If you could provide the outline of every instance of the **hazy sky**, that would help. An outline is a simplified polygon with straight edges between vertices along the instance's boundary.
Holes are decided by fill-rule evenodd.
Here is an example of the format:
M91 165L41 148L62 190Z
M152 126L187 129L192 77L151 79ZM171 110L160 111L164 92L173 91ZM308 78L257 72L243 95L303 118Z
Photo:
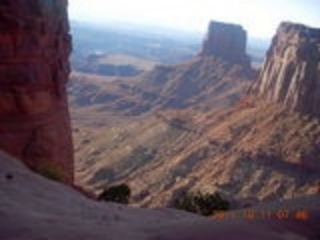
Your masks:
M71 19L76 20L83 20L101 23L112 20L135 23L154 24L178 29L205 32L210 19L242 24L248 31L251 36L260 37L269 37L274 34L276 28L280 22L284 20L303 23L320 28L320 0L69 0L69 11Z

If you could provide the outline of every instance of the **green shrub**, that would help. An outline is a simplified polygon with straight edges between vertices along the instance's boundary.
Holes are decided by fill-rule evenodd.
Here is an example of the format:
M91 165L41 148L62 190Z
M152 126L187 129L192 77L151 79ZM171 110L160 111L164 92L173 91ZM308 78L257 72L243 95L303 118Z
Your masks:
M48 162L43 162L37 167L36 171L41 175L49 179L56 181L63 181L65 178L65 176L62 170L57 166L52 163Z
M187 130L188 128L188 121L185 119L177 117L172 118L170 121L169 119L169 124L173 127L183 130Z
M215 193L213 194L197 192L198 193L188 193L181 197L177 198L174 202L174 207L178 209L183 210L201 215L205 216L209 216L214 214L214 211L224 211L230 209L230 205L228 201L222 198L219 193Z
M112 187L105 189L102 192L98 197L98 200L103 201L110 202L114 202L124 204L128 204L130 199L131 191L129 187L125 184L121 184L121 185L112 186Z

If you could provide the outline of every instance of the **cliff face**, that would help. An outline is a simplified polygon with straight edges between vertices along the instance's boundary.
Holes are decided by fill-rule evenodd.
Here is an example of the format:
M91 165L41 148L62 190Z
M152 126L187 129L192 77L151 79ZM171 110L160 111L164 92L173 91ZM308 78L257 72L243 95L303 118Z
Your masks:
M23 160L28 166L38 171L53 174L61 180L69 183L73 182L73 152L65 85L68 79L69 69L68 57L71 49L71 38L69 34L69 29L67 13L67 0L38 0L20 1L2 0L0 4L0 122L0 148Z
M273 39L272 44L269 50L264 64L261 70L258 80L253 87L252 92L267 99L286 105L289 109L320 118L320 109L319 105L320 101L320 29L314 29L298 24L286 23L282 23L278 29L277 33Z
M203 44L202 50L199 56L213 56L218 57L230 62L244 64L249 65L249 59L246 53L246 46L247 36L246 32L240 25L230 24L215 21L211 21L209 25L207 36Z

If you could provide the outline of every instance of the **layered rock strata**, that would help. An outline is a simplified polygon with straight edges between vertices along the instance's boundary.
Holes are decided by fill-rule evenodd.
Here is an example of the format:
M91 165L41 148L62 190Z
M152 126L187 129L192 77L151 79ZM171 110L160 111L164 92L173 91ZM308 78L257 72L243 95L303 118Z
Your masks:
M214 56L220 58L230 62L244 64L249 65L250 63L248 56L246 54L246 50L247 34L245 30L239 25L232 24L215 21L211 21L209 25L208 30L207 36L203 44L202 50L199 56Z
M70 120L68 111L66 90L65 86L68 78L69 70L68 58L71 50L71 38L69 34L69 29L67 11L67 0L15 0L2 0L0 4L0 134L0 148L24 161L29 167L44 174L68 183L73 183L73 151L70 127Z
M303 25L285 22L280 25L274 38L271 46L267 53L266 59L257 81L250 91L269 100L283 104L289 109L303 113L315 117L320 117L320 29L311 28Z

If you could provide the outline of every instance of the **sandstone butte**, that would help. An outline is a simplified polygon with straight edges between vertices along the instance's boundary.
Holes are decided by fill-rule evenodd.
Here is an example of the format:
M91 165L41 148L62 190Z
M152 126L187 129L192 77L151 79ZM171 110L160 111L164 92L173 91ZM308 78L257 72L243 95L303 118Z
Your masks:
M232 24L228 23L224 23L216 21L210 21L209 25L206 38L203 44L200 56L212 56L220 58L230 62L235 63L242 64L248 66L250 65L250 60L246 53L246 49L247 35L246 31L243 29L241 25Z
M22 160L32 169L44 173L54 175L64 182L73 183L73 151L66 91L66 85L69 73L69 67L68 58L71 51L71 37L69 33L69 26L67 12L67 0L33 0L23 1L2 0L0 6L0 132L0 148Z
M260 72L258 79L252 87L250 91L254 94L266 99L282 104L291 110L315 117L320 117L320 29L311 28L303 25L284 22L279 27L276 34L273 39L270 49L268 50L265 62Z

